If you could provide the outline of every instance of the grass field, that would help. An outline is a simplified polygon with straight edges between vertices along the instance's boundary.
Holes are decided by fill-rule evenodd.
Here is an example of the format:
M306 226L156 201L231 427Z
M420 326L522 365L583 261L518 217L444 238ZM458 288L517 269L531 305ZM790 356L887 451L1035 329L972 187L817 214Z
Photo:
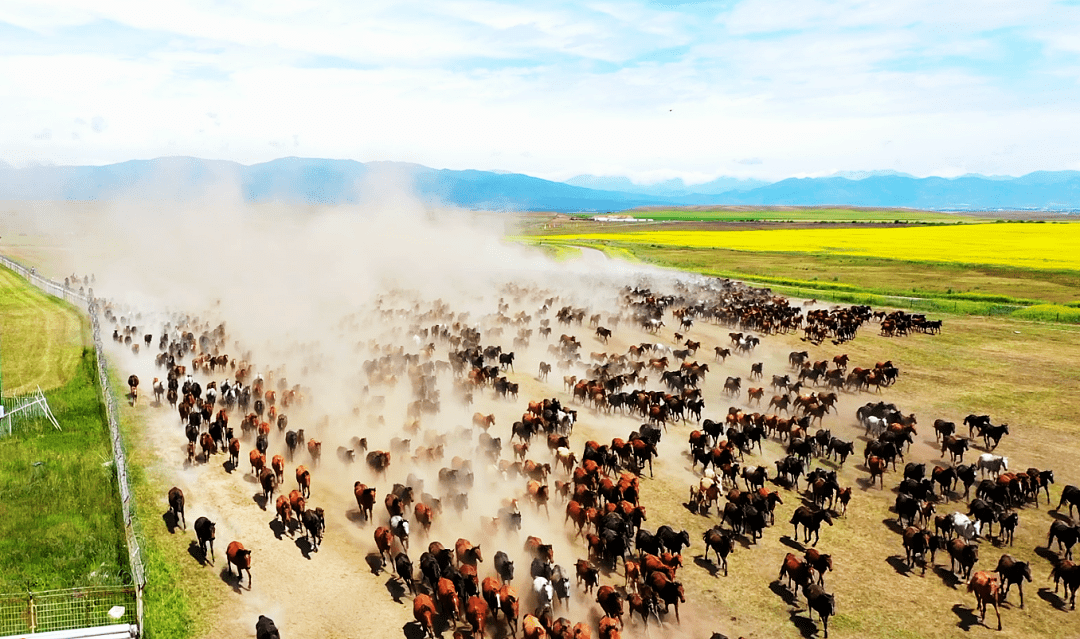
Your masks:
M898 222L921 223L949 223L974 222L976 218L938 212L903 209L869 209L785 207L770 208L728 207L714 209L691 207L676 209L634 209L618 213L640 219L650 219L660 221L796 221L819 222Z
M6 396L32 390L39 386L44 390L54 389L63 385L75 375L84 346L89 343L87 326L76 309L61 300L41 293L12 271L0 267L0 316L4 319L0 336L0 372L3 376L3 391Z
M1057 270L1080 270L1080 225L1068 223L1033 224L1022 223L889 228L783 229L736 231L649 231L548 237L554 240L602 240L627 244L640 244L675 247L818 254L873 257L917 262L984 265Z
M63 430L57 432L47 421L0 440L0 555L6 559L0 566L0 592L67 588L83 585L117 585L131 583L115 474L112 466L107 424L96 381L96 363L93 349L86 346L86 327L73 307L38 292L8 270L0 268L0 323L4 331L2 362L6 395L13 389L42 385L54 414Z

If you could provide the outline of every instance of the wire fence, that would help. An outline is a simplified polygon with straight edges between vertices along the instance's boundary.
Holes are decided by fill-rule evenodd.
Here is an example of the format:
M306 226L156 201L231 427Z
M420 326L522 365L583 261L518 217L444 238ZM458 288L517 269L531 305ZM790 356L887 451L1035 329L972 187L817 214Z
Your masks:
M137 624L137 589L133 586L98 586L90 587L35 592L0 594L0 635L12 635L24 633L34 633L119 624ZM114 617L110 613L121 612L116 607L122 607L124 612Z
M96 353L97 369L103 401L106 405L114 465L116 469L133 585L121 588L124 592L131 591L134 597L134 620L141 631L143 624L143 590L145 586L145 572L139 540L134 498L129 485L127 464L122 435L119 426L119 414L115 398L110 385L96 302L92 295L92 289L88 290L89 295L74 290L63 284L38 275L36 269L27 267L5 256L0 255L0 263L22 276L45 293L64 299L87 313L91 322L93 340ZM49 629L66 629L80 627L85 624L74 615L59 614L58 619L70 619L75 625L58 627ZM41 611L50 609L37 606L22 606L29 612L36 610L37 618L41 618ZM0 615L6 620L8 606L6 597L0 605ZM89 625L101 625L116 622L106 617ZM94 589L81 588L70 591L48 591L53 592L90 592ZM68 594L68 599L81 599L85 601L88 595L75 596ZM64 610L63 606L58 604L57 609ZM52 616L45 612L51 623Z

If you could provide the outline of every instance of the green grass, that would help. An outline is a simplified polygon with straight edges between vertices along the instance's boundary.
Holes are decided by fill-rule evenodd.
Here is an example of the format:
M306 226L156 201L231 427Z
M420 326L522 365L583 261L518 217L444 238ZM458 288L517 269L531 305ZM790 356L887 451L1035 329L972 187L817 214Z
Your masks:
M98 392L94 351L84 347L71 380L46 394L49 404L63 431L56 431L47 421L0 440L0 555L6 559L0 566L0 592L68 588L86 585L119 585L131 583L116 476L113 466L104 407Z
M0 440L0 556L7 558L0 567L0 591L44 590L89 585L115 585L131 583L118 492L104 408L97 387L95 352L89 346L89 325L71 305L38 291L8 269L0 269L0 324L3 330L2 368L5 396L41 385L62 432L43 420Z
M86 323L75 308L61 300L42 293L9 269L0 268L0 317L4 318L0 330L0 372L3 376L3 394L9 396L33 390L40 385L43 391L60 387L75 376L89 329Z
M924 223L964 223L977 221L977 218L927 211L896 209L797 208L744 209L737 207L698 210L694 208L657 210L633 209L617 213L640 219L651 219L657 221L774 221L827 222Z

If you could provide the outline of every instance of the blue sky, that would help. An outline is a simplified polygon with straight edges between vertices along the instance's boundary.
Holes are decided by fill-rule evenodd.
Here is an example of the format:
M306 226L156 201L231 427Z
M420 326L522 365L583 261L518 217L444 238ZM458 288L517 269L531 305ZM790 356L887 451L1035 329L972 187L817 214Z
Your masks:
M624 175L642 183L677 177L696 183L722 175L775 179L856 170L896 170L917 175L1022 174L1035 170L1080 169L1080 2L910 1L749 0L717 2L494 2L490 1L331 3L314 0L170 2L5 0L0 6L0 160L20 166L29 163L98 164L168 155L187 155L252 163L289 155L415 162L439 168L505 169L560 180L579 174Z

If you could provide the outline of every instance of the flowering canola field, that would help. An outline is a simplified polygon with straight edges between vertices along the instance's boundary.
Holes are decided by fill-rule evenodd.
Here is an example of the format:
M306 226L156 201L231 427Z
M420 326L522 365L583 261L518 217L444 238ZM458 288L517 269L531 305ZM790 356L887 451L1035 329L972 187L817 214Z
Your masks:
M993 223L943 226L918 226L895 228L788 229L731 231L658 231L546 236L547 240L603 240L622 243L660 245L665 247L712 248L761 252L822 253L926 262L981 264L1039 269L1080 270L1080 223Z

